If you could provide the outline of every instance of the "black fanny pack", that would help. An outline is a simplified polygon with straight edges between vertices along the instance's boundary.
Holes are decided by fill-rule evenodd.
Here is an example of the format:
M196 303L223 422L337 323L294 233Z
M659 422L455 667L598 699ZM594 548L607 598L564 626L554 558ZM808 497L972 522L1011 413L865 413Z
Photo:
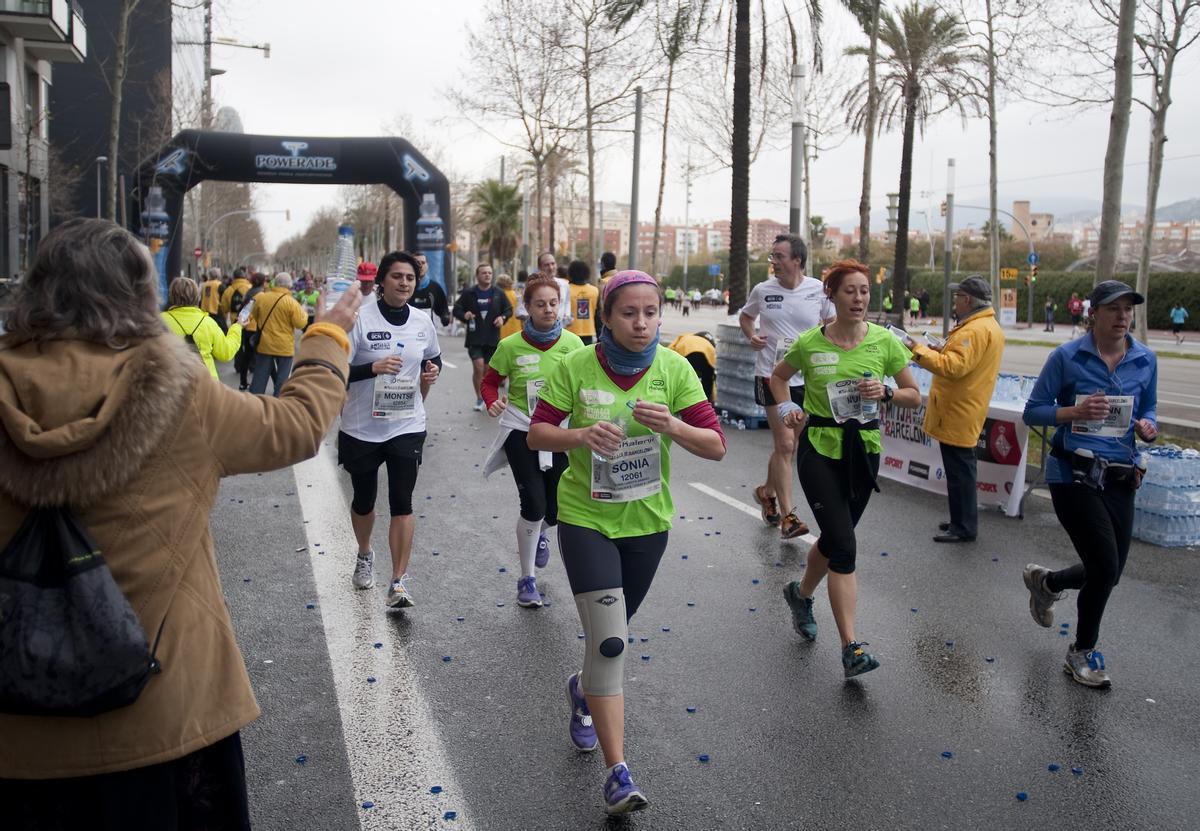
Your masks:
M1102 490L1106 487L1123 485L1135 488L1140 487L1143 470L1130 463L1115 462L1105 458L1076 452L1070 453L1058 447L1053 447L1050 452L1053 457L1069 463L1071 467L1073 480L1077 484L1083 484L1097 490Z

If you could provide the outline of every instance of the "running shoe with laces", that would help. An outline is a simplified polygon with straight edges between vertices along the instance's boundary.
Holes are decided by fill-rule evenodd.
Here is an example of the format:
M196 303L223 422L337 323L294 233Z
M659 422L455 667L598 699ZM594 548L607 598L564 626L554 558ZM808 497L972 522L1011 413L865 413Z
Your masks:
M631 775L625 763L621 762L615 765L609 773L604 784L604 794L606 802L606 810L609 815L620 815L648 808L648 800L632 780Z
M773 527L779 525L781 519L776 498L772 496L767 496L765 492L765 486L761 485L754 488L752 492L755 502L759 505L762 518L765 524Z
M391 582L385 603L388 608L412 608L415 604L405 585L405 581L409 575L406 574L399 578L395 578Z
M566 687L571 714L569 729L570 738L574 747L581 752L590 752L595 750L598 745L598 739L587 704L586 699L579 685L579 673L575 673L569 677Z
M486 408L484 401L478 398L473 408L474 412L483 412Z
M538 590L535 577L531 575L519 578L518 585L517 602L519 606L530 608L538 608L543 605L541 593Z
M372 550L365 553L359 553L356 558L356 562L352 578L353 586L357 589L366 589L370 588L374 585L373 564L373 560L374 554Z
M849 678L857 676L873 670L879 667L879 661L872 655L864 650L867 642L851 642L843 648L842 659L845 677Z
M535 560L535 566L538 568L543 568L548 564L550 556L550 548L548 539L545 533L540 533L536 549Z
M1046 580L1050 573L1049 569L1035 564L1027 564L1023 571L1023 581L1030 594L1029 605L1031 616L1042 627L1051 627L1054 620L1053 607L1056 601L1062 599L1064 593L1053 593L1047 587Z
M817 634L817 626L813 612L813 598L800 596L800 582L793 581L784 586L784 596L792 614L793 629L806 640L815 641Z
M1068 649L1064 665L1064 672L1072 677L1076 682L1089 687L1098 688L1106 688L1111 686L1111 680L1106 670L1104 655L1096 649L1086 650L1077 650L1072 647Z
M789 512L782 520L780 526L782 539L791 539L802 536L808 533L810 529L805 523L798 518L794 512Z

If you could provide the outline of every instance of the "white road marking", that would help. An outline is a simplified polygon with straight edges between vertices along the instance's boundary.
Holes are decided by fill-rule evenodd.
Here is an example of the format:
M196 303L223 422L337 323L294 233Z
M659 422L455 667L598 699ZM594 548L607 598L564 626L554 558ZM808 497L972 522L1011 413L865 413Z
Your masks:
M452 369L457 369L456 365L448 361L443 358L442 365L447 368Z
M404 645L397 642L396 628L383 607L384 590L391 571L387 549L376 553L376 587L358 592L349 582L356 544L332 449L325 444L317 457L293 467L305 527L354 788L355 808L363 831L402 828L444 828L443 812L457 810L456 829L475 829L449 759L435 728L437 722L426 700L416 666ZM443 794L433 796L428 789L434 784L442 786ZM366 800L375 803L368 811L360 807Z
M723 492L717 490L699 482L690 482L689 485L693 488L751 516L761 522L761 513L758 507L747 504ZM809 533L794 539L810 545L817 543L817 537Z

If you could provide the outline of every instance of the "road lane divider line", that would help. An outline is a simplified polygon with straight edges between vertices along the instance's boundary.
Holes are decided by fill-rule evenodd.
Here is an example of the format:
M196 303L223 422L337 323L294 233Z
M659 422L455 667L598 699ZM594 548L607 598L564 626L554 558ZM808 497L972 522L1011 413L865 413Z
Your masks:
M450 369L458 369L457 365L448 361L443 358L442 363L443 366Z
M747 504L725 493L700 482L688 482L691 487L753 517L761 523L761 510L756 506ZM809 533L794 539L810 545L817 543L817 537Z
M365 831L401 828L441 828L445 809L457 810L456 829L474 831L474 825L453 772L453 766L435 727L437 722L425 696L415 657L398 639L397 627L382 603L392 569L387 547L375 553L376 584L371 590L354 590L350 579L357 547L332 446L324 442L319 455L292 467L304 525L354 789L354 798L361 827ZM430 795L429 786L439 784L452 801ZM369 811L357 807L368 801L375 803ZM427 614L436 610L419 608L414 614Z

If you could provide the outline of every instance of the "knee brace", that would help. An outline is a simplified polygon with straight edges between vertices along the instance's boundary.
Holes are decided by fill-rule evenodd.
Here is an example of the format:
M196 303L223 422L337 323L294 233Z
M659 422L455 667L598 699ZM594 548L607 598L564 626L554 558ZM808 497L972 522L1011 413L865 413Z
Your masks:
M574 595L585 636L585 657L581 680L584 692L591 695L617 695L623 692L623 670L627 631L625 598L623 590L618 587Z

